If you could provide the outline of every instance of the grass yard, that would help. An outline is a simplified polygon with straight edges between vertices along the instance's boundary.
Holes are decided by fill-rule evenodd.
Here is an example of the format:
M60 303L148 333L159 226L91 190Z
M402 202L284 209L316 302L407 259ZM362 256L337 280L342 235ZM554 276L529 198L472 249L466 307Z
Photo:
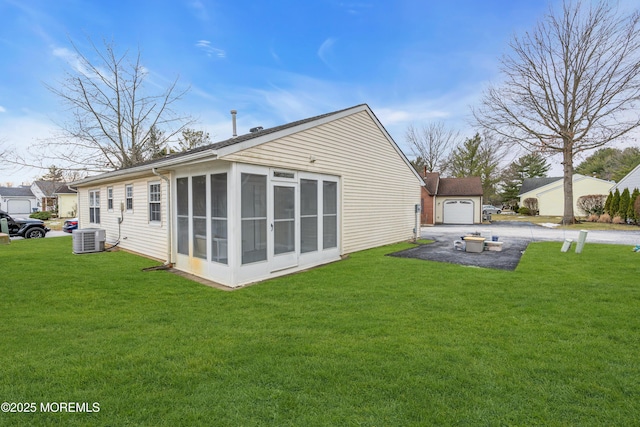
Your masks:
M432 425L640 425L640 255L625 246L587 244L582 254L560 253L561 243L531 243L515 272L499 271L384 256L408 247L407 243L360 252L343 261L232 292L210 288L163 271L141 272L154 262L125 252L71 255L71 237L16 241L0 248L3 264L0 282L0 402L35 402L38 413L0 413L0 425L118 426L123 425L285 425L298 426L335 425L381 426ZM99 413L41 413L39 404L55 402L99 402Z

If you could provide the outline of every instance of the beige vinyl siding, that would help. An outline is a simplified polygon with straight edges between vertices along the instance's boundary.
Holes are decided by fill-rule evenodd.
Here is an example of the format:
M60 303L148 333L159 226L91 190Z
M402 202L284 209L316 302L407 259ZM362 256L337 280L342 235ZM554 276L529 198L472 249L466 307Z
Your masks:
M155 176L151 176L104 184L100 186L90 186L79 189L79 216L81 220L80 228L96 227L88 222L89 215L88 192L96 189L100 189L100 223L98 227L107 231L107 242L113 244L118 240L119 233L118 228L118 220L121 216L120 207L121 203L126 204L125 195L125 186L129 184L133 185L133 209L130 213L125 210L122 214L123 221L121 225L119 247L155 258L165 260L167 252L166 203L166 182ZM162 219L161 223L150 223L148 219L148 186L150 182L161 183L161 211ZM107 187L113 187L113 211L107 211Z
M342 254L412 238L415 221L414 205L420 203L420 181L374 121L365 110L358 113L273 141L223 157L224 160L340 176L342 193L341 208Z
M60 218L71 218L77 214L77 194L58 194L58 212Z

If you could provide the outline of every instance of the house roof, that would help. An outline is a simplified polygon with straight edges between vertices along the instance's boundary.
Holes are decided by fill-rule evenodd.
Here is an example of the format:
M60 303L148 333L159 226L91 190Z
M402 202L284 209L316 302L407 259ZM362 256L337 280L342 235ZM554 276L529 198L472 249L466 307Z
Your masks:
M617 189L622 191L627 187L631 192L636 188L640 188L640 163L632 170L626 175L616 184L611 188L611 191L615 191Z
M77 194L77 191L69 188L66 183L61 185L55 190L54 194L73 194L73 195Z
M440 174L437 172L426 172L424 178L425 184L425 188L430 195L436 195L438 191L438 186L440 179Z
M8 197L35 197L33 193L29 187L0 187L0 195Z
M52 197L56 192L61 185L61 182L57 181L50 181L38 180L33 182L32 186L33 185L37 186L44 195L46 197Z
M214 159L221 156L280 138L334 120L362 111L368 111L381 130L418 179L422 180L403 153L367 104L361 104L348 108L296 121L290 123L237 136L205 146L196 148L188 151L169 155L162 158L140 163L130 167L90 177L69 184L76 186L135 173L147 172L153 168L167 168L206 158Z
M439 185L437 191L437 196L479 196L483 195L482 181L480 177L464 177L462 178L440 178Z
M539 178L526 178L523 182L520 189L519 195L521 195L536 189L550 184L563 179L563 177L543 177Z

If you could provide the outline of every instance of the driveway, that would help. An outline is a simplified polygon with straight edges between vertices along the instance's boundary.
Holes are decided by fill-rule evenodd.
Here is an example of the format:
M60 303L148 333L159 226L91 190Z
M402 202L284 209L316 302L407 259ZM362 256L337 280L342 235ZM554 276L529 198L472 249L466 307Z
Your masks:
M58 230L51 230L46 234L45 238L56 237L68 236L72 235L70 233L66 233L62 231ZM11 237L11 240L21 240L24 238L20 237L15 236L17 237Z
M497 221L491 224L459 225L439 225L421 228L421 238L438 240L442 238L454 240L464 235L475 232L485 233L498 236L500 241L506 241L510 239L521 239L529 242L542 241L563 241L570 238L576 243L580 230L566 230L532 224L527 222L507 221ZM591 243L621 244L634 246L640 244L640 229L636 231L619 231L615 230L601 231L588 231L586 242Z

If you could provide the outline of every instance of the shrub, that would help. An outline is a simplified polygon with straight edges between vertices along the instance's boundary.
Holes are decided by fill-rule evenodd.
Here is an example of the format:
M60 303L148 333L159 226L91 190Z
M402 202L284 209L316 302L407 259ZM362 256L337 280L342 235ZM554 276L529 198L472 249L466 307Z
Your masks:
M614 192L610 207L610 209L607 213L612 216L616 216L618 212L620 203L620 193L618 189L616 188L615 192Z
M524 207L528 208L530 213L527 214L529 215L536 215L538 212L538 200L535 198L528 198L523 201L523 203Z
M638 197L637 197L634 203L634 210L635 214L636 222L640 222L640 196Z
M604 206L604 212L609 213L610 213L611 205L613 198L613 193L610 191L606 199Z
M531 212L529 208L523 206L519 208L518 213L521 215L531 215Z
M611 220L612 222L610 215L607 213L605 213L599 216L598 221L600 223L611 223Z
M627 220L634 224L638 223L640 216L636 212L636 202L640 196L640 191L636 187L631 194L629 206L627 212Z
M594 214L590 214L587 218L587 220L585 221L592 222L598 222L599 218L599 215Z
M625 219L618 215L617 215L613 218L612 223L617 224L626 224L626 223Z
M51 217L51 212L46 211L42 211L40 212L35 212L29 215L32 218L43 220L49 220Z
M621 194L618 212L618 216L620 216L626 223L627 216L627 212L630 202L630 192L628 188L625 188Z
M595 194L593 195L587 195L579 197L577 202L577 206L587 215L592 214L599 215L605 212L605 208L604 208L607 195Z

